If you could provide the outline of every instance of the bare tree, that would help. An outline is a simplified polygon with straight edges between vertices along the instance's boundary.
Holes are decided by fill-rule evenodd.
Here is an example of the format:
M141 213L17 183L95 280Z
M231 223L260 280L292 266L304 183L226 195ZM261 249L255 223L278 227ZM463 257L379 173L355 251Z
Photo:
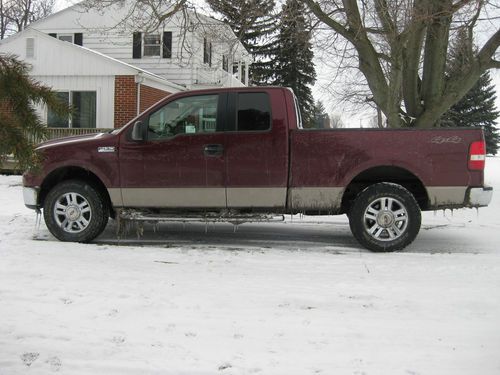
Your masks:
M55 0L0 0L0 39L3 39L13 33L24 30L30 23L50 15L53 11Z
M317 18L319 26L325 28L329 35L330 48L341 62L341 67L347 70L355 68L363 75L370 93L364 92L361 100L373 102L384 114L390 127L408 126L425 127L435 126L444 112L463 97L486 70L500 67L497 51L500 44L500 28L493 22L499 20L491 14L500 10L494 1L479 0L304 0ZM450 36L459 27L466 27L471 47L469 63L463 66L459 74L446 76L447 53ZM489 22L488 38L476 54L471 46L479 26Z
M227 50L225 54L231 56L238 49L239 41L228 25L204 14L210 8L201 6L195 0L85 0L78 4L77 11L84 12L96 11L100 13L112 12L114 16L114 23L99 27L89 27L85 24L80 25L94 32L106 33L113 32L120 34L135 31L140 31L146 33L157 31L170 22L178 28L180 40L178 51L178 58L182 61L189 61L193 55L195 46L188 33L195 33L224 46ZM233 61L228 61L227 66L232 68ZM218 65L223 63L219 60Z
M0 0L0 40L5 38L7 35L9 31L10 24L11 22L9 17L10 9L12 2L7 0Z
M340 114L335 112L329 115L330 128L345 128L345 125Z

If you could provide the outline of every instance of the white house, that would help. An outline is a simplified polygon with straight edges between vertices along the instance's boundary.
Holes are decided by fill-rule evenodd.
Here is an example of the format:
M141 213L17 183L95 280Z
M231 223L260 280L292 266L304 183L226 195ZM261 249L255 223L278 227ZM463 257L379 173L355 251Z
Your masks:
M31 27L57 38L77 44L143 69L189 89L196 88L239 86L248 84L248 74L251 57L228 26L217 20L186 10L179 11L159 24L154 23L157 18L147 6L136 8L138 2L127 0L120 4L102 9L86 8L80 3L33 23Z
M59 93L60 99L75 107L75 113L68 118L61 118L44 108L39 108L42 118L46 120L49 128L111 128L120 127L160 99L173 93L185 90L185 88L144 70L89 49L59 40L37 30L29 28L0 42L0 53L16 55L31 66L30 75L36 80L50 87Z
M216 20L185 10L180 11L159 24L151 25L151 15L143 9L134 9L134 1L126 0L122 5L103 9L86 9L77 4L31 24L29 28L0 42L0 53L15 54L31 66L30 76L56 90L61 99L74 107L77 111L68 118L60 118L46 109L40 108L42 118L47 121L48 127L61 129L58 135L81 133L86 129L121 127L151 105L166 96L186 89L241 86L248 83L248 72L251 58L228 26Z

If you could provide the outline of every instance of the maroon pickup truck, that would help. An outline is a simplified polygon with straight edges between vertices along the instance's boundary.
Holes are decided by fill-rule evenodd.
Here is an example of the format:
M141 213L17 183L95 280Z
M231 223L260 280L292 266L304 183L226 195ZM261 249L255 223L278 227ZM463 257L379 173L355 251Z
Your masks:
M486 206L491 200L493 189L484 186L485 146L482 129L442 129L426 130L404 129L303 129L295 97L290 88L258 88L220 89L185 92L169 96L149 109L125 126L110 133L61 139L43 143L38 148L45 159L40 173L27 172L24 176L24 199L27 207L43 211L46 226L54 236L63 241L91 241L103 231L110 217L148 221L193 219L238 222L265 220L277 215L303 213L312 215L347 214L353 235L365 247L374 251L392 251L402 249L415 239L421 224L421 210Z

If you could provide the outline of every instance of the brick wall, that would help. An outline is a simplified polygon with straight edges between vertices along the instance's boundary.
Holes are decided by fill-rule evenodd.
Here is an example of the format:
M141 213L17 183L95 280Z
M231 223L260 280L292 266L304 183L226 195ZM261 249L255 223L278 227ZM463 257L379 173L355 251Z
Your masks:
M140 110L141 112L145 110L160 100L171 94L171 93L161 90L144 85L141 85L140 106Z
M128 75L126 76L115 76L115 95L114 102L115 106L114 121L114 127L117 128L121 127L127 123L136 116L137 103L136 100L137 96L136 91L136 83L133 75Z
M133 75L129 75L125 76L115 76L115 103L114 126L116 128L123 126L136 116L137 106L137 86ZM140 104L140 111L142 112L161 99L169 95L171 93L144 85L141 85Z

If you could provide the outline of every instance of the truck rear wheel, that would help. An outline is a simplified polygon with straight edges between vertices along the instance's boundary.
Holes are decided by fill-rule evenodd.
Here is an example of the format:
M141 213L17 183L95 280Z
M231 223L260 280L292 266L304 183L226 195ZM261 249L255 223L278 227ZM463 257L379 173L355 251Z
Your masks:
M372 251L379 252L388 252L400 250L406 247L417 237L421 224L421 215L419 206L412 194L402 186L391 183L377 183L366 188L356 198L349 214L349 220L351 231L360 244Z
M44 203L44 220L50 232L57 238L62 241L77 242L89 242L102 233L107 224L109 215L109 209L101 195L94 187L80 180L69 180L60 183L53 188L48 194Z

